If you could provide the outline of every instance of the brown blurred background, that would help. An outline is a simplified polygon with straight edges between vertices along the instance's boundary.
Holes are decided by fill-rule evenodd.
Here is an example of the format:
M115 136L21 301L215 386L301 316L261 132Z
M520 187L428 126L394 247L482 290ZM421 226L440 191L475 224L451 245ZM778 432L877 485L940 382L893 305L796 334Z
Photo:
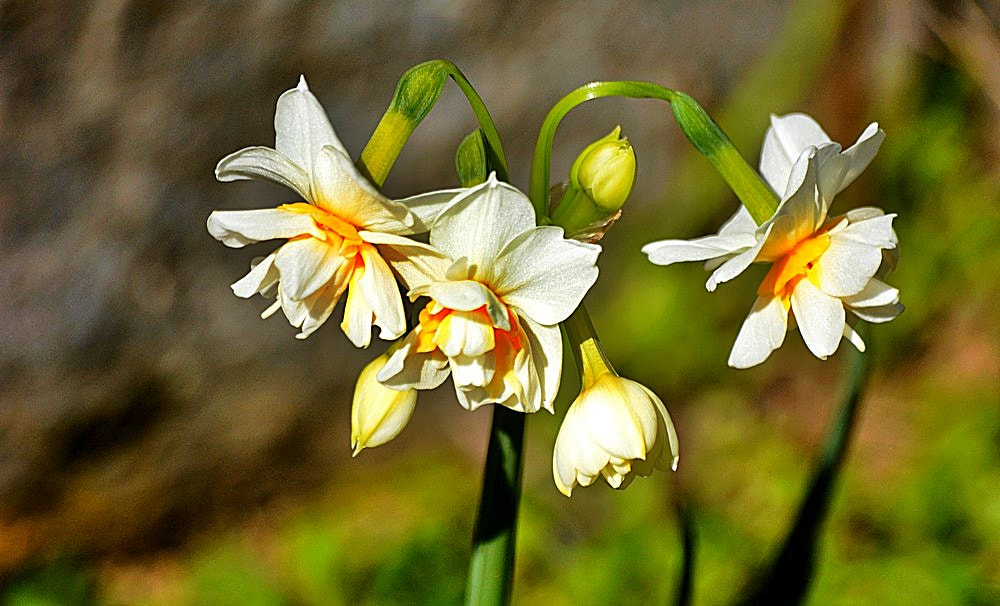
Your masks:
M350 459L349 405L356 372L383 347L360 353L339 333L339 317L304 342L280 316L259 320L265 301L236 299L228 287L269 244L249 250L227 250L207 234L205 220L212 209L263 208L291 200L292 193L263 183L220 184L212 176L218 158L243 146L273 143L273 102L304 73L349 151L360 152L406 68L433 57L454 60L478 89L501 131L515 184L525 189L534 137L550 105L578 85L597 79L645 79L683 90L701 101L753 163L771 112L810 111L846 147L870 121L880 120L889 137L872 168L837 205L875 204L900 215L902 261L897 280L909 310L893 325L875 328L879 363L845 489L862 513L843 509L833 527L858 540L828 557L818 596L862 581L877 601L901 597L878 581L944 576L923 593L955 604L1000 600L1000 491L1000 423L997 419L997 109L1000 102L996 5L988 2L539 2L184 2L104 0L81 2L7 1L0 6L0 565L11 603L34 598L106 603L394 603L447 601L460 590L490 413L461 411L449 389L423 396L410 428L391 444ZM676 529L669 502L683 492L704 512L705 569L700 594L708 604L732 594L711 584L739 586L765 558L794 504L826 422L840 363L810 360L797 334L762 368L742 374L725 368L725 355L752 297L752 279L706 295L700 268L652 268L637 251L645 241L710 233L734 209L735 199L677 132L665 105L651 101L603 101L574 111L557 135L553 177L561 180L579 149L620 123L639 155L639 183L623 219L605 240L601 280L588 300L620 371L656 388L676 416L684 451L681 472L640 481L621 495L596 486L568 503L551 487L548 456L559 418L530 419L518 592L525 603L561 603L574 593L558 583L556 549L572 560L570 579L587 578L587 566L649 554L638 529L613 520L633 514L661 532L667 579L646 579L638 596L665 596L676 568ZM475 122L459 92L451 86L408 145L384 189L392 197L455 185L452 153ZM933 411L971 401L983 457L945 477L952 485L938 493L918 452L949 427ZM913 489L912 503L949 499L981 485L976 513L958 517L959 544L949 547L953 530L921 527L931 517L894 513L893 481ZM936 555L900 561L907 536ZM581 580L574 603L609 603ZM874 554L869 573L836 566ZM433 570L423 588L406 571L429 564ZM214 585L203 576L226 567L237 572ZM414 536L422 541L411 560L397 558ZM947 451L964 460L961 432ZM958 382L974 394L948 390Z

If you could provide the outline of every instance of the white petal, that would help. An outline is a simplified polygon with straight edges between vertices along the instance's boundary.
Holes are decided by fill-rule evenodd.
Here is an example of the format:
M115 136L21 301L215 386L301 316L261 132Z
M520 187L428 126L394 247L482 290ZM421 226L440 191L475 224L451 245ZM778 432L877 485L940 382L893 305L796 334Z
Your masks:
M374 324L380 328L380 338L387 340L393 340L403 335L406 329L402 300L397 283L386 263L374 249L363 247L361 252L365 266L365 270L360 282L360 286L374 313Z
M492 268L483 268L479 272L491 274L485 281L492 284L498 296L509 304L518 307L534 320L543 324L553 325L566 319L576 308L598 277L597 258L601 250L600 246L564 239L562 228L549 226L529 229L516 237L503 249Z
M469 280L461 281L446 281L433 283L425 290L411 291L411 294L426 294L443 306L454 310L467 311L472 311L484 306L494 326L503 330L510 330L510 325L507 308L496 296L492 291L480 282Z
M493 173L486 182L469 190L455 199L454 203L440 215L430 235L430 244L453 259L467 258L470 265L480 270L491 267L506 244L522 233L535 226L533 207L527 197L512 186L499 182Z
M646 453L646 444L643 425L645 421L649 421L655 430L655 413L649 403L627 401L634 395L620 392L606 393L592 388L583 397L581 403L585 406L582 410L587 433L592 441L604 451L615 457L623 459L644 458Z
M444 280L448 269L454 263L445 254L426 244L397 235L377 232L362 231L358 234L367 242L378 245L382 256L400 276L407 288L413 288Z
M274 124L276 135L276 149L308 172L312 171L313 162L322 147L331 146L346 154L346 151L336 135L321 104L309 90L304 77L300 77L298 86L283 93L277 102Z
M279 273L283 290L290 299L300 300L307 298L330 281L345 261L338 247L314 238L292 239L277 250L274 263Z
M845 310L840 300L823 292L808 279L801 279L793 290L791 298L791 306L804 341L812 353L820 359L825 359L836 351L842 336L845 322Z
M226 182L238 180L259 178L288 187L297 193L305 200L310 200L310 182L308 174L303 168L279 152L270 148L257 146L241 149L223 158L218 164L215 170L216 177L219 181Z
M343 288L336 284L332 284L321 289L303 301L303 308L305 312L300 325L300 333L295 336L299 339L305 339L323 325L332 313L343 292Z
M852 220L839 236L849 238L858 242L881 248L895 248L897 238L892 226L896 214L890 214L862 220Z
M530 357L530 363L534 366L539 384L540 390L540 406L554 413L553 405L559 389L562 370L563 345L561 332L558 326L543 326L522 315L519 319L524 334L527 338Z
M644 245L641 252L648 256L650 262L664 266L679 262L700 261L726 257L743 252L757 243L754 234L750 232L708 236L691 240L664 240L654 242Z
M719 284L733 279L749 267L758 257L762 249L767 243L774 228L774 223L766 223L760 227L764 230L757 235L757 242L750 248L725 261L712 273L706 284L707 290L714 291Z
M760 252L759 260L776 260L791 251L798 243L812 235L824 222L826 215L825 204L816 191L816 157L813 150L803 154L793 169L794 189L780 204L774 216L760 227L773 226L766 243Z
M853 295L862 291L875 274L882 260L882 253L880 248L837 235L830 236L830 246L816 261L814 268L816 279L821 290L830 296L841 297Z
M377 375L378 381L389 387L400 389L406 388L421 389L433 389L440 385L450 374L448 359L437 349L431 352L419 353L415 351L418 338L417 329L413 329L405 338L399 348L394 351Z
M766 360L770 353L780 347L787 331L788 313L780 299L776 297L758 297L740 330L727 363L733 368L748 368L759 364Z
M406 207L383 196L362 176L346 154L330 146L321 149L316 158L312 174L312 190L314 203L360 229L400 234L411 233L416 218Z
M810 146L817 146L832 141L815 120L806 114L794 113L779 117L772 114L771 124L766 133L762 149L760 166L761 172L765 179L779 195L785 191L793 166L802 153Z
M863 320L872 323L882 323L890 321L899 316L906 308L900 303L889 304L889 305L858 308L851 307L850 311Z
M885 137L885 133L879 128L877 123L871 123L861 135L856 143L819 168L819 184L824 196L831 199L850 185L871 162L878 151Z
M489 385L493 378L495 371L495 358L491 355L481 355L475 356L458 355L449 357L449 363L456 388L466 391L466 387L483 387ZM469 408L474 409L477 405Z
M325 234L317 227L310 216L302 214L289 212L277 208L241 211L214 211L208 216L207 225L209 233L229 247L240 247L264 240L290 238L301 235L308 234L320 239L325 239Z
M853 308L860 308L877 307L896 304L899 300L899 290L877 279L871 279L861 291L856 294L843 298L843 302Z
M233 292L238 296L244 298L248 298L260 292L266 291L269 287L278 281L279 275L278 271L274 268L273 264L276 254L273 253L253 264L249 273L239 280L231 285Z
M861 352L866 352L866 345L861 337L849 324L845 323L843 333L844 338L845 338Z
M752 235L756 232L758 225L754 220L746 207L741 204L736 211L721 227L718 233L720 235L730 235L743 234Z
M397 200L397 202L407 207L418 219L414 224L412 233L421 233L429 231L441 213L454 202L458 196L467 192L469 188L458 188L428 192Z

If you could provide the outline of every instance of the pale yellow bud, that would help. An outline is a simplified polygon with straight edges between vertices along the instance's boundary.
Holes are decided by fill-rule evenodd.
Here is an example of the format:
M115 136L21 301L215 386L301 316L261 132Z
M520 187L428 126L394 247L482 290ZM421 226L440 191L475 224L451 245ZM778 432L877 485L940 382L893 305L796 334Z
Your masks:
M649 476L655 468L676 470L679 454L677 434L669 414L659 397L643 385L619 376L612 369L591 378L567 412L556 439L553 457L553 476L559 490L568 497L576 485L588 486L602 475L612 488L625 488L636 475Z
M571 184L578 186L596 206L607 214L617 211L624 205L634 185L636 174L636 157L633 149L627 138L620 137L620 126L607 136L593 143L584 150L577 159L570 173Z
M413 414L417 398L417 389L397 390L384 386L375 378L390 356L388 352L369 363L361 372L357 381L352 404L352 441L353 455L357 456L364 448L379 446L392 440L403 430Z

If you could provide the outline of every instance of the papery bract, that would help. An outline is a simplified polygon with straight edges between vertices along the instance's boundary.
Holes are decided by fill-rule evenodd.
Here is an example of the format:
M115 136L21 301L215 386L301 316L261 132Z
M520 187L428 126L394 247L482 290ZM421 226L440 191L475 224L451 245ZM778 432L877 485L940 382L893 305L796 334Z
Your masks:
M838 217L826 218L832 198L850 184L873 159L885 135L873 122L852 147L842 151L812 118L801 113L774 118L765 138L761 159L761 174L776 193L783 194L776 213L758 227L743 206L715 235L691 240L667 240L647 244L642 250L654 264L666 265L683 261L705 261L706 269L714 270L706 286L710 290L742 273L752 262L771 262L773 266L758 290L758 296L736 339L728 364L741 369L761 363L783 343L791 314L811 352L822 360L836 351L843 336L863 351L864 343L848 322L846 311L871 322L887 322L902 312L898 291L875 278L886 252L895 250L897 240L891 224L895 214L886 215L878 208L858 208Z
M430 298L420 313L418 324L406 337L377 377L386 385L397 388L431 389L452 375L460 405L470 410L492 402L523 412L551 409L559 383L562 359L562 342L558 324L572 313L597 278L596 260L601 247L565 239L561 227L536 227L532 205L522 193L492 176L484 183L459 195L440 213L430 232L429 246L384 234L377 237L383 252L409 288L411 301L423 296Z

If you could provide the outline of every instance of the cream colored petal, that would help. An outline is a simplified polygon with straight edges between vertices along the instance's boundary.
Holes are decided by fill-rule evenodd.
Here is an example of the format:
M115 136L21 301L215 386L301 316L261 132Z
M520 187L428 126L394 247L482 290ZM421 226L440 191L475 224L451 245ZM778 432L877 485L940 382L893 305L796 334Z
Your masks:
M277 250L274 264L279 273L283 289L286 295L292 299L305 299L327 284L334 276L345 260L340 252L339 247L311 237L291 240Z
M341 325L342 330L356 347L367 348L371 340L371 330L374 318L374 312L361 284L363 277L367 272L367 268L359 268L354 271L348 290L343 319Z
M862 338L849 324L845 323L843 333L844 338L845 338L861 352L866 352L866 346Z
M453 204L458 196L468 192L468 188L458 188L428 192L397 200L401 204L408 208L417 218L412 229L414 234L423 233L430 230L440 214Z
M842 302L837 298L826 294L806 279L799 281L792 293L791 306L800 332L808 348L818 358L825 359L837 350L842 336L845 323L845 312Z
M896 214L889 214L862 220L851 221L843 231L840 237L849 238L858 242L886 249L895 248L897 239L892 224Z
M879 128L878 123L871 123L861 135L856 143L819 167L819 187L824 196L831 199L850 185L871 162L878 151L885 137L885 132Z
M762 249L767 243L774 228L774 224L764 224L762 233L757 235L757 241L753 246L725 261L711 274L706 284L706 289L711 292L720 284L735 278L748 268L759 256Z
M471 311L484 307L494 326L502 330L510 330L510 326L507 307L503 304L491 290L481 283L471 280L435 282L427 287L426 292L419 290L420 294L426 294L445 307L455 310L464 311Z
M646 387L640 384L641 388L645 391L656 408L659 415L659 421L658 440L665 443L661 445L661 449L654 458L647 457L647 460L653 460L656 467L662 469L669 468L676 472L679 461L679 441L673 421L661 399L654 393Z
M802 153L810 146L817 146L831 141L829 137L814 119L803 113L795 113L782 116L771 115L771 125L766 132L761 154L760 171L773 190L779 194L785 191L793 166Z
M382 258L387 261L400 277L407 288L414 288L445 280L447 271L454 262L443 253L427 244L415 241L405 237L392 234L364 231L358 233L367 242L378 245Z
M728 258L732 255L740 253L757 244L753 234L741 234L707 236L690 240L664 240L648 243L642 247L641 252L647 255L651 263L665 266L679 262L702 261L723 257Z
M903 305L897 302L897 303L880 306L862 307L856 308L851 306L850 311L861 319L871 323L882 323L890 321L899 316L905 309Z
M882 260L882 253L879 247L859 242L838 234L830 237L830 245L816 261L813 269L820 289L828 295L836 297L842 297L857 294L863 290L875 274Z
M587 434L592 442L605 452L622 459L644 458L646 450L644 422L651 421L655 430L655 416L648 402L638 402L628 401L629 393L620 389L601 391L595 386L583 393L581 402Z
M775 297L758 297L739 332L728 360L729 366L741 369L755 366L766 360L770 353L781 346L787 331L788 313L780 299Z
M493 379L495 372L495 359L493 355L482 355L472 356L461 354L449 357L449 363L456 388L466 391L471 387L484 387L489 385Z
M816 184L816 161L815 150L811 149L802 155L793 169L793 181L789 183L792 190L780 204L774 216L761 226L758 235L767 227L772 227L758 257L761 260L775 260L785 255L803 240L811 236L824 223L826 216L825 203L817 193Z
M210 234L227 246L236 248L264 240L290 238L301 235L308 234L320 239L326 238L308 215L293 213L276 208L241 211L215 211L210 214L207 221L207 227Z
M344 153L328 146L322 148L316 157L312 174L312 190L314 203L361 230L402 234L411 233L416 218L406 207L383 196L360 174L351 159Z
M321 104L309 90L304 77L300 76L298 86L282 94L277 101L274 123L276 135L276 149L308 172L311 172L314 160L323 146L332 146L346 155L346 150L336 135Z
M410 388L422 390L436 388L448 378L450 371L447 357L437 350L424 353L416 352L419 327L410 332L404 339L402 343L390 356L383 367L377 374L377 380L389 387L400 389Z
M843 302L853 308L860 308L879 307L889 305L893 305L899 302L899 290L877 279L871 279L861 291L854 295L843 298Z
M535 412L541 407L554 413L554 402L559 390L562 370L563 348L562 336L558 326L544 326L535 322L529 318L518 315L524 335L527 339L527 344L529 356L528 361L534 367L539 389L539 403L527 406L528 412Z
M535 226L533 207L525 195L510 185L497 181L494 174L487 181L458 196L450 206L438 218L430 235L430 244L453 259L467 258L470 265L481 271L492 266L507 243L523 232Z
M525 315L542 324L553 325L565 320L577 307L598 278L597 258L601 250L599 246L563 239L563 229L549 226L530 229L515 237L501 252L491 270L480 269L494 274L488 280L502 300L521 309Z
M236 295L243 298L248 298L254 295L265 291L279 280L279 275L273 264L276 255L273 253L262 259L259 259L253 264L249 273L239 280L232 284L231 288Z
M332 314L343 292L337 285L331 284L315 293L304 301L305 313L300 326L300 333L295 336L299 339L305 339L323 325Z
M260 146L243 148L223 158L216 167L215 174L218 180L224 182L247 179L262 179L290 188L305 200L310 200L310 182L308 174L304 168L276 150Z
M364 262L365 270L360 281L361 289L374 314L374 324L380 328L380 338L387 340L394 340L403 335L406 329L406 325L402 300L397 283L388 266L375 249L368 247L363 247L361 252Z

